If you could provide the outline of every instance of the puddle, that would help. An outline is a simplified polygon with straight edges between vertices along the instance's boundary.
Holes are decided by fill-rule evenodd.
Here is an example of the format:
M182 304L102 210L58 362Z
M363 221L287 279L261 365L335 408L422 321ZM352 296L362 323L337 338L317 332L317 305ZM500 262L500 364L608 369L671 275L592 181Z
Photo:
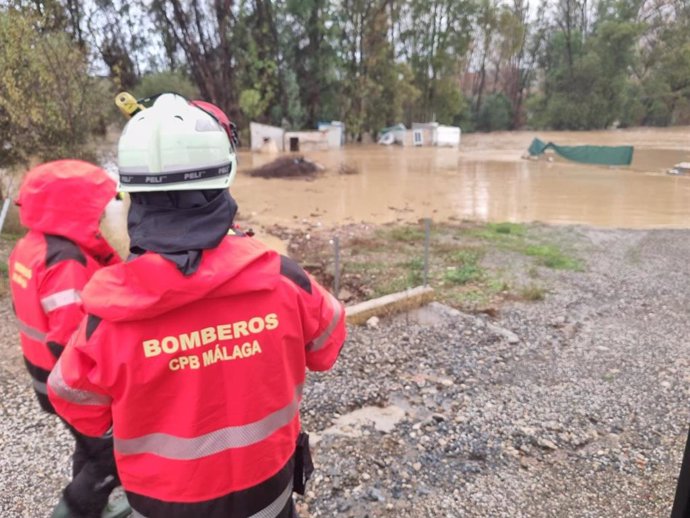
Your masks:
M362 436L362 427L366 426L373 425L376 430L383 433L391 433L395 427L405 416L405 410L399 406L395 405L390 405L386 407L366 406L344 415L337 418L332 426L316 434L314 441L315 445L324 435L334 435L357 438Z

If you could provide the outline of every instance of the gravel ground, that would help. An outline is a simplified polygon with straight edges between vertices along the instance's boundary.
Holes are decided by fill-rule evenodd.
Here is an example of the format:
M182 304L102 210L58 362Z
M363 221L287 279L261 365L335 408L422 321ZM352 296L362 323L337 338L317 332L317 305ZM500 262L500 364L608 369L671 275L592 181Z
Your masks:
M688 424L687 400L690 387L688 344L690 292L686 287L686 262L690 254L690 231L629 231L539 227L541 231L575 244L587 267L583 273L539 269L540 280L550 288L544 301L506 303L496 318L470 317L436 306L421 316L433 316L432 323L418 323L419 314L379 322L376 327L352 329L339 363L331 373L310 374L303 405L304 428L319 435L314 451L316 470L306 497L298 502L303 517L662 517L669 515ZM0 516L40 518L53 504L69 473L70 438L52 417L40 415L24 374L7 297L0 298L0 382L2 389L0 436ZM512 256L496 252L485 260L510 268Z

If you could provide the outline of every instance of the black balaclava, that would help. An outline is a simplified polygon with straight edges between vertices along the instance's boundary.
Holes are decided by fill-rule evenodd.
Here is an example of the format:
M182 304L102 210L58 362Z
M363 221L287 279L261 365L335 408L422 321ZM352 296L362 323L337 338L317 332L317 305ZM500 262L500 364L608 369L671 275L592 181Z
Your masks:
M237 211L237 204L226 189L181 191L131 193L131 205L128 216L128 230L130 237L130 251L135 257L147 251L155 252L174 263L183 274L188 276L196 272L200 263L203 250L217 247L230 229Z

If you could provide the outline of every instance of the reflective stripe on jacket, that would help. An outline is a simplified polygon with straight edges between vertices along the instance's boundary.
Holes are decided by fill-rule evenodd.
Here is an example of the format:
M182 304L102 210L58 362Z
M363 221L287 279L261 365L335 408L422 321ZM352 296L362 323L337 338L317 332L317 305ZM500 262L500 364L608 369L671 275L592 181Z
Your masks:
M18 201L22 223L29 227L29 232L15 245L8 262L11 294L25 363L41 406L48 411L53 411L47 399L46 381L64 347L84 316L81 300L81 292L89 278L100 268L102 263L115 264L119 259L104 239L98 235L99 218L115 191L115 184L101 168L81 161L63 160L42 165L29 171L20 190ZM83 205L77 202L80 198L84 199Z
M98 436L112 428L120 478L138 514L152 518L159 516L252 516L246 509L277 509L282 494L289 495L284 472L291 461L300 427L299 407L306 368L326 371L334 364L345 338L344 307L291 259L280 256L249 236L228 236L217 248L205 251L197 273L185 278L172 263L151 252L129 262L97 273L82 295L88 316L49 379L49 395L58 412L84 434ZM227 509L239 505L237 514L216 514L208 509ZM284 516L267 512L256 516Z

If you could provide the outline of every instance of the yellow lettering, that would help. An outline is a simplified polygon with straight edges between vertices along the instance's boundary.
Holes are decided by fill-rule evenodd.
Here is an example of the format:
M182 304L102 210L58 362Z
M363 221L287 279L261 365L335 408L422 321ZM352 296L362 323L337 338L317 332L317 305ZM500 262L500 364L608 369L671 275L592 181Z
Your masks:
M217 336L215 327L208 327L201 330L202 344L206 345L217 340Z
M266 315L265 319L266 329L268 330L272 330L277 328L279 323L278 320L277 314L273 313Z
M179 370L181 368L179 360L176 358L174 358L170 360L169 365L170 370L175 371Z
M23 277L16 272L14 272L12 276L12 280L23 288L26 288L28 284L26 278Z
M202 353L203 361L203 365L206 366L213 364L215 362L213 349L209 350Z
M21 263L15 260L14 264L14 268L18 273L22 275L28 279L32 279L32 270Z
M177 338L173 336L169 336L162 339L161 345L162 351L168 354L172 354L178 351L179 347L179 343Z
M224 325L219 325L217 326L218 332L218 339L221 340L228 340L233 338L232 331L232 325L230 324L222 324Z
M236 338L240 338L240 336L249 336L249 333L247 329L247 322L235 322L233 325L233 333L235 337Z
M201 343L200 335L199 331L193 331L192 333L180 335L180 344L182 350L190 350L197 347L200 347Z
M279 325L278 315L274 312L262 317L253 317L248 320L211 326L185 333L142 341L144 352L146 358L154 357L164 353L173 355L181 351L192 351L197 348L211 344L214 348L209 351L203 351L199 356L193 355L178 358L170 369L179 370L210 365L220 360L233 360L237 358L246 358L262 352L261 344L256 340L224 346L217 342L238 339L243 336L250 337L263 331L276 329ZM17 277L26 282L22 277Z
M147 340L142 343L144 350L145 357L151 357L159 355L162 351L160 347L159 341L155 339Z
M264 319L257 317L255 317L249 320L248 325L250 332L254 334L258 334L264 330Z

